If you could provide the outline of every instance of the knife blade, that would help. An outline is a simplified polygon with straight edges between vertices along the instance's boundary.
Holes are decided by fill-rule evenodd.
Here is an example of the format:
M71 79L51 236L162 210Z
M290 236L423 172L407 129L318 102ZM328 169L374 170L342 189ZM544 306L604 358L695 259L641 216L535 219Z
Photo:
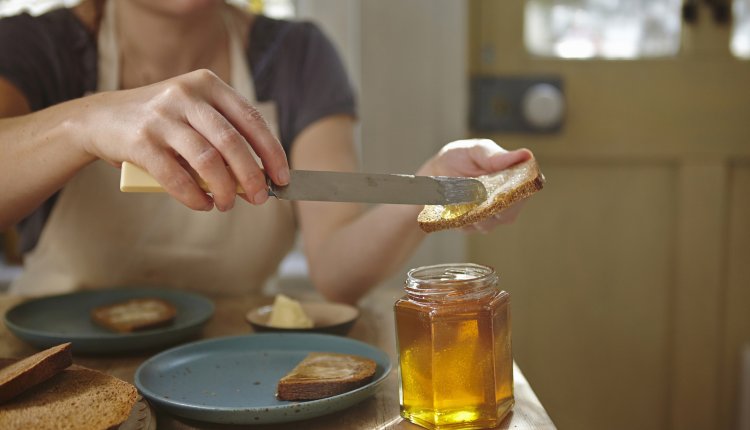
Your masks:
M280 199L290 200L328 201L428 205L442 205L474 202L486 198L486 190L480 181L470 178L436 177L393 174L355 173L319 171L292 170L289 186L278 186L269 182L269 194Z
M397 174L360 173L296 170L291 170L289 185L279 187L268 179L269 195L284 200L377 203L425 205L444 205L476 202L485 199L487 194L484 185L478 180L471 178L432 176L420 176ZM159 192L164 191L160 184L149 174L141 168L125 161L122 166L120 188L124 192ZM209 192L206 182L197 177L200 187ZM238 193L243 193L242 189L238 186Z

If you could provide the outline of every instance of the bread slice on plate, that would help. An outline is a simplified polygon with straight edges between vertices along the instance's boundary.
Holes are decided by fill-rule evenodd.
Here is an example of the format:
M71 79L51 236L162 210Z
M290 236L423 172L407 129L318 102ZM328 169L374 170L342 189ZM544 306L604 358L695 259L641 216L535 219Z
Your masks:
M277 398L281 400L295 401L320 399L344 393L360 387L370 382L375 374L377 365L372 359L354 355L324 352L312 352L293 369L279 380L277 387Z
M165 326L173 322L177 312L176 308L170 303L164 300L156 298L137 298L94 308L91 313L93 321L104 327L117 332L126 333Z
M137 390L133 385L114 377L95 370L74 365L55 376L23 393L12 400L0 406L0 429L26 429L45 430L49 429L84 430L108 429L115 428L127 420L137 399ZM0 366L13 362L14 360L0 359Z
M545 181L536 160L532 158L491 175L487 175L476 178L484 184L487 192L486 200L478 204L463 204L443 206L439 205L426 205L418 216L419 227L426 232L430 232L467 226L490 217L542 189Z
M0 404L4 403L36 385L54 376L72 364L71 343L63 343L8 365L0 369Z

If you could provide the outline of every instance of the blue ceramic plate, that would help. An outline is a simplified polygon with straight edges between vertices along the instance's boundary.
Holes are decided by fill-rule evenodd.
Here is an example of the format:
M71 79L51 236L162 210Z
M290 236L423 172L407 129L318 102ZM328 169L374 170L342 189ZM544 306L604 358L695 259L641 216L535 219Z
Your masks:
M384 352L368 344L339 336L319 334L268 333L212 339L187 344L165 351L144 362L136 371L135 384L143 395L154 404L176 415L201 421L225 424L254 424L288 422L316 417L344 409L368 398L385 379L391 369L390 360ZM345 353L368 357L378 364L372 383L346 393L324 399L301 402L279 401L275 396L277 381L313 351Z
M211 301L199 295L182 291L148 288L126 287L124 288L81 292L35 299L13 307L5 315L5 323L9 330L20 338L40 348L45 348L65 342L72 342L74 353L118 353L142 350L172 345L197 333L213 314L214 306ZM177 307L176 321L167 326L130 333L116 333L99 326L92 321L90 315L92 309L98 306L126 300L147 297L162 298Z

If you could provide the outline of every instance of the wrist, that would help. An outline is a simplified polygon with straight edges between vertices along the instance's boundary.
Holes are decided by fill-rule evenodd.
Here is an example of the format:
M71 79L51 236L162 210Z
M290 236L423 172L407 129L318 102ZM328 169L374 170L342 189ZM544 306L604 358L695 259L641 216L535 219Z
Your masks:
M67 143L66 149L71 157L83 165L88 164L100 158L95 149L95 139L96 129L99 125L102 119L96 117L98 109L96 108L98 95L92 95L71 101L69 106L65 106L65 109L57 112L59 119L57 123L58 134L63 137L59 140Z

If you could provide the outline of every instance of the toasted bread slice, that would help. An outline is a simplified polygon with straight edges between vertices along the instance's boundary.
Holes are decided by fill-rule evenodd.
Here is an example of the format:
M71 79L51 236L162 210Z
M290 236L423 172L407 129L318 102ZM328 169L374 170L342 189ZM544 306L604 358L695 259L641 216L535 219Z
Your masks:
M93 309L91 314L93 321L102 326L111 330L124 333L153 328L164 326L170 324L176 316L176 308L170 303L164 300L156 298L142 298L138 299L133 299L104 306L97 307Z
M279 380L277 387L277 397L281 400L297 401L302 400L314 400L334 396L360 387L371 381L376 371L376 364L373 360L360 356L344 354L321 352L315 352L310 354L285 376Z
M52 429L83 430L115 428L127 419L137 399L137 390L133 385L104 373L83 367L74 365L18 396L11 401L0 406L0 429L30 429L41 430ZM0 359L0 365L11 363L14 360Z
M491 175L481 176L477 178L483 183L487 191L487 199L479 204L463 204L446 206L436 205L426 205L418 216L419 226L426 232L432 232L440 230L463 227L477 222L492 216L525 198L542 189L545 180L535 159L532 158Z
M71 343L65 343L40 352L11 364L0 369L0 404L9 400L36 385L52 377L72 364Z

